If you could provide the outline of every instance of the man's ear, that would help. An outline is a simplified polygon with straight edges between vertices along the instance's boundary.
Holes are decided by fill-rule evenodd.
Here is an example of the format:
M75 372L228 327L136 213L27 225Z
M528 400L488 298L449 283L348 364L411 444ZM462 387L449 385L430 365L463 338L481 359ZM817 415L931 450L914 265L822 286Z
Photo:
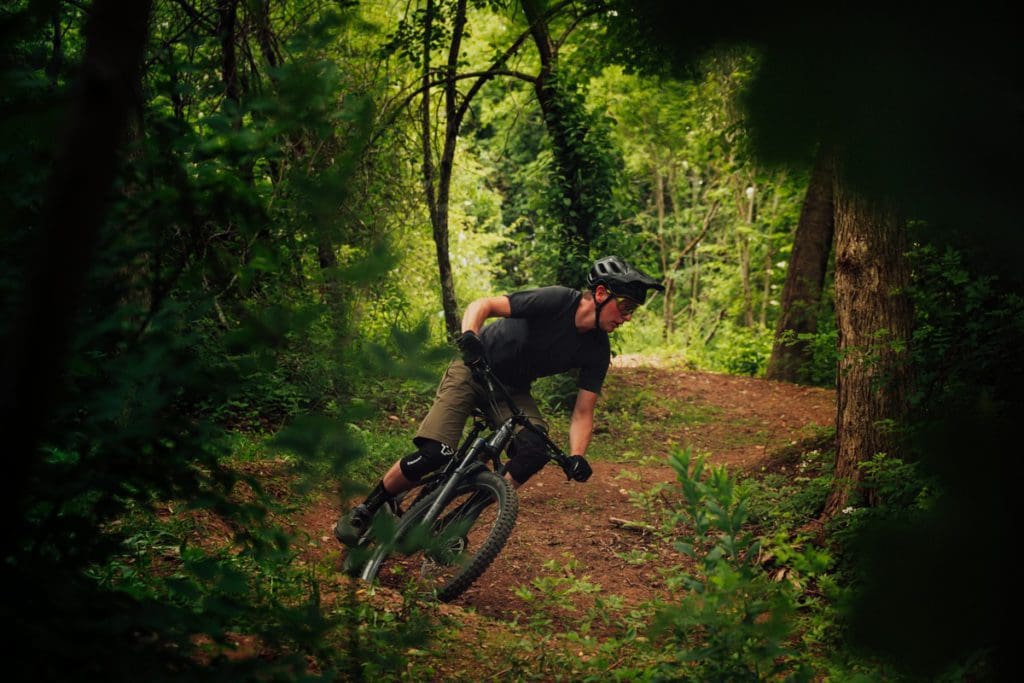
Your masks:
M603 303L608 297L610 293L604 285L598 285L594 291L594 298L597 303Z

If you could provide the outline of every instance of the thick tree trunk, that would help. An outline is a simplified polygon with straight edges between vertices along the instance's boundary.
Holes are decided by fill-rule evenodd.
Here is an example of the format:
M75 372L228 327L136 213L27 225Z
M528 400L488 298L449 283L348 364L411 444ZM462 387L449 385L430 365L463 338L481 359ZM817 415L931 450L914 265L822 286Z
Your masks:
M818 312L834 230L833 183L833 165L830 153L823 148L815 164L800 215L782 296L780 315L776 325L775 341L766 374L768 379L796 382L799 378L800 369L809 361L810 351L806 342L798 339L798 335L816 332Z
M893 427L900 424L906 414L908 367L906 350L912 327L911 308L905 292L909 281L909 270L905 259L906 241L905 225L895 207L884 202L866 199L853 193L840 179L835 183L836 235L836 302L839 337L839 367L835 483L825 505L824 516L830 517L856 501L865 493L871 503L871 493L859 490L862 477L860 465L879 453L898 454L899 437Z

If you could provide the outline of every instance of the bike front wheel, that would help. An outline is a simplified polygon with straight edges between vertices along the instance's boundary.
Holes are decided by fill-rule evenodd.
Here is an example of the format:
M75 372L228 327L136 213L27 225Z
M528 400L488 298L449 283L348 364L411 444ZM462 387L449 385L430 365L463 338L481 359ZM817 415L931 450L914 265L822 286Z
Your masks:
M402 516L394 534L394 539L381 543L374 551L364 568L361 578L398 590L410 589L419 594L447 602L464 592L489 566L508 540L518 514L517 494L507 480L490 471L481 471L459 484L432 524L424 525L424 518L440 494L440 489L419 501Z

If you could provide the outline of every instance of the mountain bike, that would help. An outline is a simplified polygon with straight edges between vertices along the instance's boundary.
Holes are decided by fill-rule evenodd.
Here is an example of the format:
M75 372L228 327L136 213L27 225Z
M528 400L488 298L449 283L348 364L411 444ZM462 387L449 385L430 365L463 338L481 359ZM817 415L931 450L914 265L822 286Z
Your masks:
M510 444L518 428L531 430L546 443L548 459L560 465L570 480L585 481L590 475L590 468L583 459L566 456L544 431L533 425L516 405L509 392L483 360L471 368L475 379L484 386L492 409L502 400L508 407L511 414L485 438L481 435L490 427L483 412L473 410L473 428L445 467L424 479L421 485L405 495L414 499L405 511L401 510L405 500L397 498L379 511L356 547L350 550L345 561L344 570L365 580L400 590L410 588L422 596L446 602L458 597L486 570L507 542L517 518L519 504L516 491L506 477L501 455Z

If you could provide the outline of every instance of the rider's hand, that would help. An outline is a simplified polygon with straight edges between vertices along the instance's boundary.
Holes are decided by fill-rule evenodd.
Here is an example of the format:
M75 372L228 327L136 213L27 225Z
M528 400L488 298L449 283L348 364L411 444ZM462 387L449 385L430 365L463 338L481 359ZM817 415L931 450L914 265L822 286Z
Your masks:
M563 468L566 474L569 478L580 482L584 482L588 480L592 474L592 469L586 459L580 455L573 455L568 458Z
M473 366L479 363L484 357L484 348L482 342L475 332L469 330L464 332L456 339L456 343L461 351L463 360L468 366Z

